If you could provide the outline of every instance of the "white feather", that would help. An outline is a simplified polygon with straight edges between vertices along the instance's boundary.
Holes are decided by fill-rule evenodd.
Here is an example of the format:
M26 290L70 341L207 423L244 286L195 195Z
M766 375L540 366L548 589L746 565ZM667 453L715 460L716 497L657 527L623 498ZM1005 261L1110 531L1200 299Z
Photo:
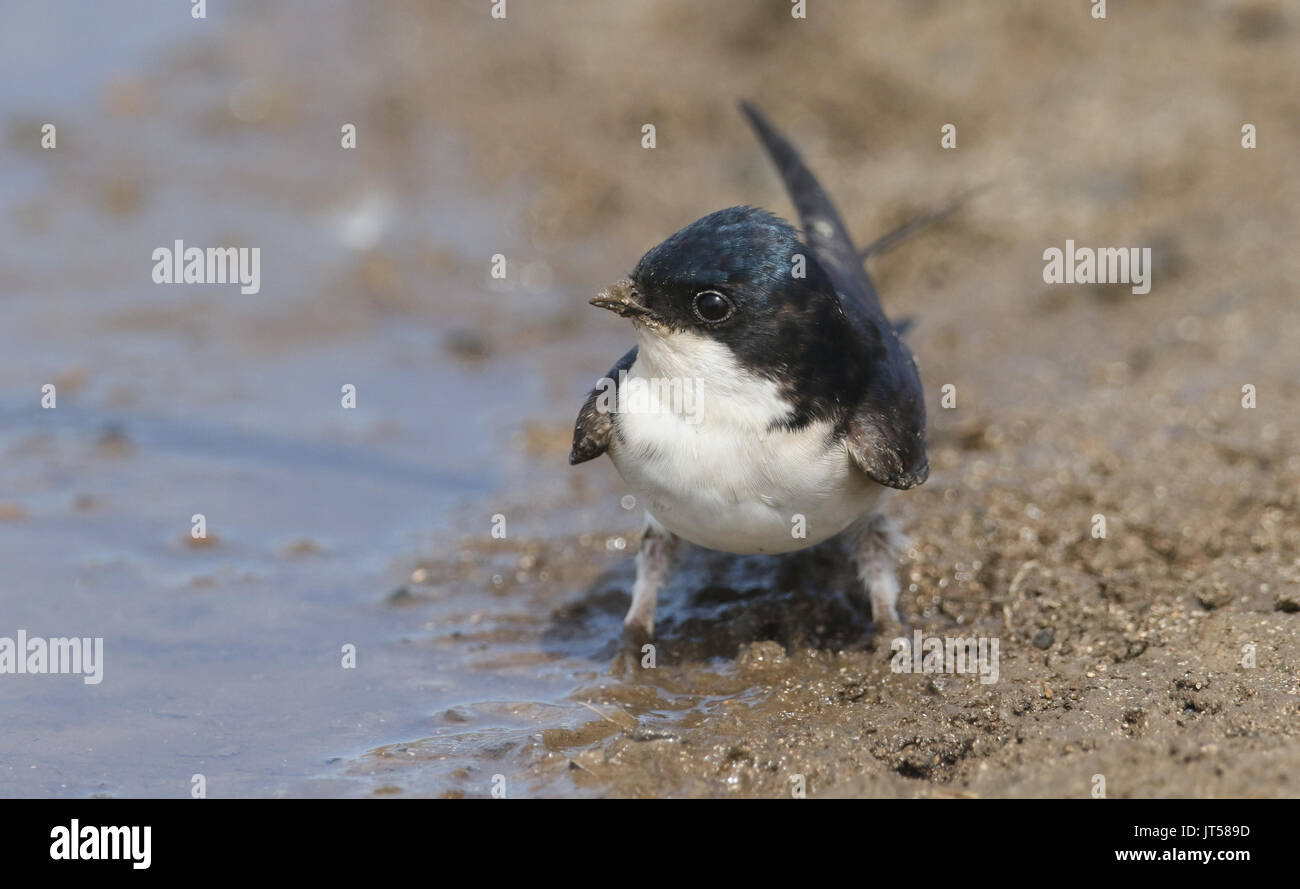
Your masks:
M726 345L694 332L662 333L637 323L638 355L626 380L677 381L681 389L698 393L697 404L676 405L677 411L617 413L609 455L634 494L666 529L700 546L735 553L780 553L801 549L830 538L873 509L883 489L855 467L843 442L833 440L830 423L816 423L794 433L770 427L791 411L775 383L746 372Z

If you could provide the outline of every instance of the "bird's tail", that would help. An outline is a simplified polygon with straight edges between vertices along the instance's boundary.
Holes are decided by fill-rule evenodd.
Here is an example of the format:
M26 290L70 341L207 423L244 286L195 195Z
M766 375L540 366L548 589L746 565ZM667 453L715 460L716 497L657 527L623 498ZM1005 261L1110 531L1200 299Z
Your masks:
M967 203L970 199L987 190L990 186L986 184L969 189L938 209L924 214L877 239L859 251L860 258L864 261L872 256L885 252L919 231L950 216Z
M841 267L843 271L856 267L861 270L860 261L852 240L838 212L813 173L809 170L799 153L752 103L741 101L740 107L773 161L799 214L802 228L809 247L820 254L819 258L830 265Z

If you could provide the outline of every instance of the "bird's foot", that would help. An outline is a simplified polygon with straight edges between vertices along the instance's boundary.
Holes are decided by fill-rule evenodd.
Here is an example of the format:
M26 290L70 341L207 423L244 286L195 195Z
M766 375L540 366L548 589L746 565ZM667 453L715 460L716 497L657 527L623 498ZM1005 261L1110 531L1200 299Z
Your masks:
M906 628L896 608L900 587L897 575L896 561L898 554L907 544L907 540L893 520L883 513L876 512L860 521L857 529L856 546L853 554L859 577L872 609L873 624L880 635L902 633Z

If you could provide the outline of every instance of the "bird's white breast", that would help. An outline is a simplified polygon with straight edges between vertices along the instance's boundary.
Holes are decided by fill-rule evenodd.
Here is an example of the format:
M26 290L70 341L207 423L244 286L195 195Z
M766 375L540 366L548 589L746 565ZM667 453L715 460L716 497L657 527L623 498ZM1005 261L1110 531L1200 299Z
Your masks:
M735 553L778 553L801 549L831 537L871 510L882 490L855 467L843 442L834 440L830 423L816 423L792 433L772 426L791 411L775 383L746 372L726 345L692 332L663 334L638 327L638 356L619 389L630 394L615 417L616 432L608 451L618 470L640 502L668 530L700 546ZM656 390L674 403L640 397Z

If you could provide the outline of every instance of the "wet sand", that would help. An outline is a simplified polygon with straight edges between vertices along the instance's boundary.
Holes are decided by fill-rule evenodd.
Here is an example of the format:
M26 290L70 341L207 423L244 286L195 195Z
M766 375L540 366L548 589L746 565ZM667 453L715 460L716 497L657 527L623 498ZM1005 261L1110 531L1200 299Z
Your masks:
M0 727L0 793L7 795L187 795L192 772L208 774L211 795L487 796L503 782L508 796L788 796L800 775L810 796L1088 796L1102 774L1108 796L1295 796L1300 718L1300 410L1298 259L1300 17L1284 3L1147 3L1101 21L1029 1L978 7L955 3L811 4L808 21L793 21L781 4L595 3L547 9L517 3L496 23L477 4L250 7L86 72L90 85L63 104L57 156L31 147L50 98L6 93L0 290L5 322L0 333L0 630L105 636L108 666L98 691L59 677L2 677L0 707L23 716ZM999 639L999 677L897 674L833 544L787 558L734 558L694 550L662 596L653 670L619 643L641 518L609 461L567 467L572 420L586 390L631 343L625 324L585 303L664 236L707 212L741 202L792 212L734 105L754 99L799 143L862 244L975 185L992 186L960 213L870 264L887 311L916 318L909 336L928 392L932 477L889 503L912 543L899 568L909 630ZM152 285L150 250L178 239L263 246L263 292ZM1086 246L1151 246L1153 287L1044 284L1042 252L1069 239ZM214 545L184 543L193 512L209 514ZM358 151L337 147L341 122L358 124ZM39 409L40 385L59 382L59 409ZM507 281L487 277L492 254L508 255ZM358 670L339 669L339 647L359 647ZM358 410L339 408L339 387L358 385ZM938 147L944 123L957 125L957 150ZM1258 148L1240 147L1242 123L1257 125ZM641 148L642 124L656 124L657 147ZM956 386L956 408L940 406L943 385Z

